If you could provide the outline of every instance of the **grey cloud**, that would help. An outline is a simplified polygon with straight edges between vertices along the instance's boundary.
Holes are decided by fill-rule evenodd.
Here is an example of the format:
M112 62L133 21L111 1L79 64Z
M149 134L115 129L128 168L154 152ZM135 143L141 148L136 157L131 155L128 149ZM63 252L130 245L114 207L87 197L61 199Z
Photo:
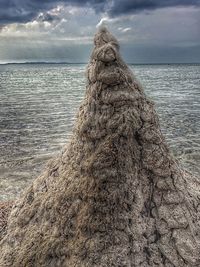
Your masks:
M80 6L91 7L98 13L104 10L106 5L106 0L102 1L98 0L60 0L25 0L0 0L0 24L7 24L16 22L21 23L27 22L32 20L34 18L41 12L46 12L51 9L55 7L59 4L63 4L75 6ZM52 17L48 16L47 20L52 19L54 18Z
M59 19L59 16L55 15L53 15L47 12L48 13L42 13L36 18L40 21L44 21L51 22Z
M21 23L30 21L34 18L37 17L40 12L47 12L51 9L62 3L62 4L83 7L90 7L94 9L96 13L107 12L111 17L144 11L167 7L180 6L200 6L200 0L122 0L113 0L112 2L109 0L41 0L0 0L0 24L7 24L15 22ZM56 19L56 17L47 16L46 20L51 20Z
M131 0L122 0L124 1L119 0L115 0L112 5L108 13L112 16L122 15L126 14L135 13L143 11L153 10L155 9L167 7L187 6L200 6L200 0Z

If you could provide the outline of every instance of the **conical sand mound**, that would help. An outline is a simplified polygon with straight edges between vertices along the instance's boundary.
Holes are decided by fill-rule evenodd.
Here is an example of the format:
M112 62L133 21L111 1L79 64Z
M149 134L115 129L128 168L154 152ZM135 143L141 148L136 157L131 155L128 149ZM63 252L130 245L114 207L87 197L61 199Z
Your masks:
M0 266L25 267L109 267L145 267L160 266L173 267L200 266L200 190L200 184L193 178L184 174L170 154L159 126L158 118L155 112L153 103L146 97L141 87L119 55L119 46L117 41L106 29L102 29L95 35L94 42L95 46L87 70L88 82L84 101L80 108L71 141L65 149L60 157L51 161L42 175L36 179L30 187L17 202L13 208L8 223L7 234L2 241L0 247Z

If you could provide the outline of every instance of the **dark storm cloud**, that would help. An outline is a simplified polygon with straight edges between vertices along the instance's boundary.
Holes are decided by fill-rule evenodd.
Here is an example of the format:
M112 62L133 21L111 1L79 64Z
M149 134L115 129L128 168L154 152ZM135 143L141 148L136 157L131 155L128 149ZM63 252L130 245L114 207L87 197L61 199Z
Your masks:
M187 6L200 6L200 0L122 0L124 1L119 0L115 0L114 2L113 0L113 4L109 11L110 15L113 16L135 13L142 11L154 10L155 9L167 7Z
M63 3L67 5L89 7L91 7L98 13L107 11L110 16L115 16L133 13L146 10L151 10L159 8L177 6L200 6L200 0L113 0L112 2L109 0L0 0L0 24L7 24L15 22L26 22L30 21L34 18L41 12L46 12L51 9L55 7L59 4ZM53 21L54 17L49 16L45 19Z
M106 0L105 1L97 0L0 0L0 24L7 24L17 22L21 23L30 21L37 16L39 12L44 12L49 10L55 7L59 4L63 4L75 6L86 6L91 7L98 13L104 10L104 9L106 5ZM47 20L49 19L53 19L53 17L48 17Z

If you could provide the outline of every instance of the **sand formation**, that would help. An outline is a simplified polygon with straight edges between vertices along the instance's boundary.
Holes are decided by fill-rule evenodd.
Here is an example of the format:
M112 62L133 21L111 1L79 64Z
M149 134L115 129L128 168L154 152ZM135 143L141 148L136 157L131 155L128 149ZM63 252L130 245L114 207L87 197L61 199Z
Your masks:
M79 110L71 141L64 149L61 155L51 160L42 175L37 178L14 205L8 221L7 234L1 242L0 247L0 267L27 267L155 267L185 267L200 266L200 184L196 179L183 172L171 155L161 132L157 115L154 109L154 104L145 95L142 88L120 56L118 42L104 27L94 37L94 48L87 69L88 82L84 100Z
M0 202L0 241L6 233L7 223L9 214L10 214L13 203L14 202L8 201L6 202Z

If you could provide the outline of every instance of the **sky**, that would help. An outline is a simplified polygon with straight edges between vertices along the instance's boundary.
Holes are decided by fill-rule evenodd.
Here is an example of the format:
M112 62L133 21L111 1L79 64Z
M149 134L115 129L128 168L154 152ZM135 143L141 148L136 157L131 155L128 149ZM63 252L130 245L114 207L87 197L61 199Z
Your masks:
M69 62L73 63L84 62L88 62L89 57L93 44L93 37L99 25L105 24L111 32L116 36L120 43L121 53L124 59L129 63L137 64L144 63L200 63L200 0L95 0L4 0L0 0L0 63L15 62Z

